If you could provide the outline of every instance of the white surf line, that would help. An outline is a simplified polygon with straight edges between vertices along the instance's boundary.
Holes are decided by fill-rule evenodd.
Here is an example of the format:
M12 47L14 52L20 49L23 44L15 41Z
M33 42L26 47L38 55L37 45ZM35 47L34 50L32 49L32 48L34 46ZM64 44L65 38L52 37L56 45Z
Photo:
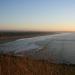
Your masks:
M44 37L45 38L51 38L56 36L60 37L58 36L62 36L71 34L73 33L61 33L59 34L47 35L34 37L28 38L19 39L16 41L20 40L24 40L28 39L29 40L33 39L38 41L41 40L43 39L40 39Z
M37 41L41 41L52 38L53 37L57 36L66 35L68 33L61 33L63 34L58 34L45 36L35 37L31 38L19 39L15 41L2 44L0 46L5 46L3 45L7 46L10 45L8 46L13 46L13 42L15 44L15 48L18 42L19 43L22 41L22 43L23 41L25 45L26 45L30 43L31 44ZM26 43L27 44L25 44L25 43ZM19 44L18 44L18 45L19 45Z
M59 36L57 35L51 35L47 36L42 36L38 37L28 38L26 38L30 40L28 41L33 40L32 42L36 44L37 41L41 42L42 41L46 40L55 36ZM47 41L47 43L39 48L37 48L37 52L38 51L43 48L49 43ZM44 38L45 39L40 39L40 38ZM51 42L50 39L49 42ZM23 40L24 40L24 39L20 39ZM52 38L51 40L53 40ZM59 35L60 35L60 34L59 33ZM50 36L50 37L49 38L49 36ZM25 40L26 40L27 39L25 39Z

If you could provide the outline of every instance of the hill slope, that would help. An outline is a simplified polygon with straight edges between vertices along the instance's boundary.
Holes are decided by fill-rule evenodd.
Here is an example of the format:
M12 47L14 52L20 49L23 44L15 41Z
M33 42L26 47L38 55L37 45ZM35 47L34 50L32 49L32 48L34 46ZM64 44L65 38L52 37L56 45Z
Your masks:
M35 60L31 58L23 57L16 56L6 55L0 55L0 75L75 75L75 66L71 65L67 65L63 64L64 65L58 64L51 64L46 61L40 60Z

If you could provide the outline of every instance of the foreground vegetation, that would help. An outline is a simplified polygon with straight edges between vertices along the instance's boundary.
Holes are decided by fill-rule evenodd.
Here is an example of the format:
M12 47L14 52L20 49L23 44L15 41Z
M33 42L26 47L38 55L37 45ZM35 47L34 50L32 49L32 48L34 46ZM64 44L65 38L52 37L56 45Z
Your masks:
M68 65L62 64L64 65L58 64L50 64L49 62L41 60L35 60L31 58L17 56L5 55L0 55L0 75L75 75L75 65Z

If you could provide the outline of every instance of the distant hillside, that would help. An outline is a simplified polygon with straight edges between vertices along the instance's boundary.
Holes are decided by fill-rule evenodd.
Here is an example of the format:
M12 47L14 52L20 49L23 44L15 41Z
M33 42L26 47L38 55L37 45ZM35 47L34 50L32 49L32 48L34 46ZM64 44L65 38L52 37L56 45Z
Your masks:
M42 35L54 34L59 32L0 32L0 37L5 36L25 36L30 37Z
M58 33L59 32L0 32L0 43L3 43L13 41L17 39L25 38L29 38L39 36L46 35L50 35Z
M75 66L71 65L67 65L63 64L64 65L58 64L51 64L47 62L42 60L43 61L38 60L34 60L30 58L25 57L21 57L8 55L0 55L0 75L75 75Z

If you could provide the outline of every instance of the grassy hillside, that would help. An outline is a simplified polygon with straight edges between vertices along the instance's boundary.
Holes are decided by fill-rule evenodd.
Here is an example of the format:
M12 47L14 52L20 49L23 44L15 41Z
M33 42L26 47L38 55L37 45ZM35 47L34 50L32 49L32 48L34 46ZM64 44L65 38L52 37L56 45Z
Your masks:
M13 56L9 55L0 55L0 75L75 75L75 66L71 65L67 65L63 64L65 65L57 64L51 64L47 62L42 60L43 61L38 60L34 60L26 57Z

